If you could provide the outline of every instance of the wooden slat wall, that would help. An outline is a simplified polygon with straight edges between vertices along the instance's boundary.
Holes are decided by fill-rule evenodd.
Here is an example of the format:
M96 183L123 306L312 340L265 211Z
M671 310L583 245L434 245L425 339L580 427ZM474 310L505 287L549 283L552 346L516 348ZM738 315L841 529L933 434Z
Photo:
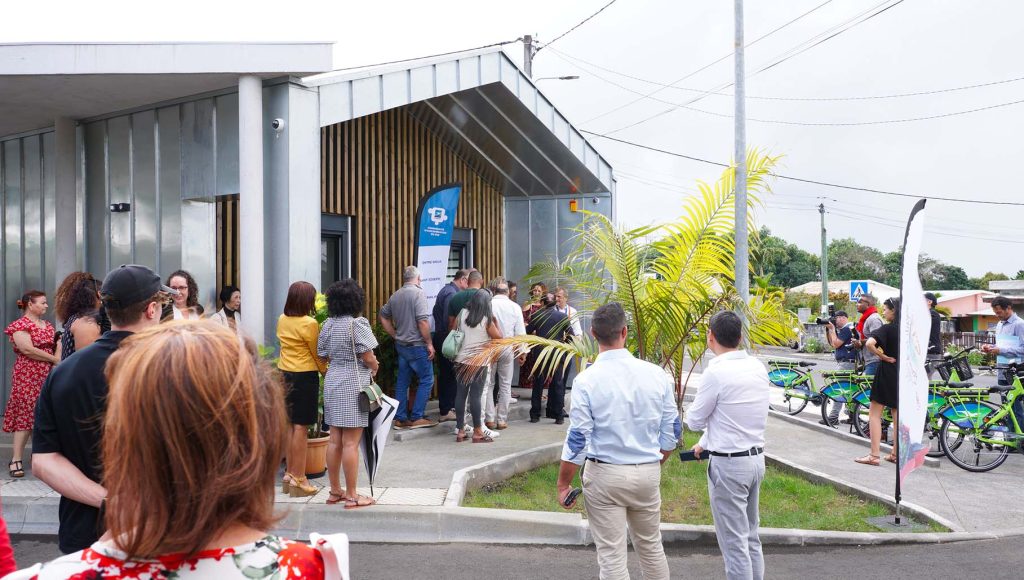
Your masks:
M476 173L435 135L406 112L397 109L321 128L321 166L322 212L353 216L353 275L367 293L367 317L375 321L377 311L401 284L401 269L413 261L415 237L415 220L420 198L433 187L451 182L461 182L463 186L455 227L474 229L474 264L487 279L503 274L503 201L499 190Z
M238 257L239 245L238 233L239 229L239 204L238 195L217 199L217 218L218 222L217 241L217 279L218 283L217 292L226 285L238 286L239 276L239 261Z

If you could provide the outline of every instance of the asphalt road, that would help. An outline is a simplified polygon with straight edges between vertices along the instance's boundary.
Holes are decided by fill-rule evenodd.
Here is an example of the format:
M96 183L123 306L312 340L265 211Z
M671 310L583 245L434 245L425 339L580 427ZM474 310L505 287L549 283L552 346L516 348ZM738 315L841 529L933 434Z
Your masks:
M980 542L911 546L851 547L770 547L766 550L766 577L783 579L932 580L939 578L984 578L988 580L1020 579L1024 563L1024 554L1013 541L984 541ZM467 580L544 579L572 580L597 579L598 573L594 547L558 547L458 544L360 544L351 547L351 575L356 580L392 580L400 578L419 579ZM667 549L672 578L699 578L708 580L724 578L721 558L716 547L686 545ZM15 556L21 566L57 556L53 539L14 539ZM630 565L632 578L639 578L639 571L631 552Z

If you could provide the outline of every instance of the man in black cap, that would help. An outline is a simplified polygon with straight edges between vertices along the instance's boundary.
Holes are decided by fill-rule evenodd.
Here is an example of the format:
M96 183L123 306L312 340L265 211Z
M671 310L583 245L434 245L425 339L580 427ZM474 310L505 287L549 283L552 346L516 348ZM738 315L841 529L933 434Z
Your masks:
M123 265L108 274L99 292L113 328L91 345L74 353L51 371L43 387L37 403L33 439L32 469L35 476L60 493L58 542L61 552L70 553L87 548L102 535L101 507L106 497L106 490L101 486L100 453L101 425L108 388L104 372L105 363L126 337L159 323L163 305L176 292L162 284L160 277L146 266Z
M927 368L929 379L934 378L936 365L943 361L943 351L941 339L941 314L936 310L937 298L935 294L931 292L925 292L924 297L928 305L931 318L931 324L927 356Z

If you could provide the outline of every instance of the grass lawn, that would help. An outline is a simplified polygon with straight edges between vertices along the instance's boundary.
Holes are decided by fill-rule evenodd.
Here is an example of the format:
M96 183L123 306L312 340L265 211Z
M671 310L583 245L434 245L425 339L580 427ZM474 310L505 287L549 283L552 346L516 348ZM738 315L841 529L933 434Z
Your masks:
M761 527L873 532L879 530L866 522L867 518L889 515L890 507L845 493L831 486L814 484L799 476L769 465L760 492ZM661 488L662 504L661 518L664 523L713 524L707 492L706 462L681 462L673 456L663 467ZM533 511L562 511L557 501L555 486L559 465L552 464L516 476L504 482L493 484L467 494L462 505L470 507L513 509ZM687 448L696 442L696 436L687 433ZM578 501L572 512L583 513L582 501ZM947 531L942 526L931 524L929 531Z

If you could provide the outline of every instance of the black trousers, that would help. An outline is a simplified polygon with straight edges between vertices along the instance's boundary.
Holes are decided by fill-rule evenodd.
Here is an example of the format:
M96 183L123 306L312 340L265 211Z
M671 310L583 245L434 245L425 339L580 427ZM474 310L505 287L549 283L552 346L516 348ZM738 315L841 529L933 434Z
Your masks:
M442 346L447 334L442 334L435 332L433 336L433 344L435 351L435 359L438 363L439 368L437 385L440 416L442 416L455 409L455 401L457 386L455 377L455 373L452 361L442 354Z
M557 419L565 417L564 402L566 382L570 368L566 367L565 371L559 370L547 381L548 393L547 404L545 410L545 418ZM545 383L540 376L535 376L532 391L530 417L535 418L541 418L541 400Z

